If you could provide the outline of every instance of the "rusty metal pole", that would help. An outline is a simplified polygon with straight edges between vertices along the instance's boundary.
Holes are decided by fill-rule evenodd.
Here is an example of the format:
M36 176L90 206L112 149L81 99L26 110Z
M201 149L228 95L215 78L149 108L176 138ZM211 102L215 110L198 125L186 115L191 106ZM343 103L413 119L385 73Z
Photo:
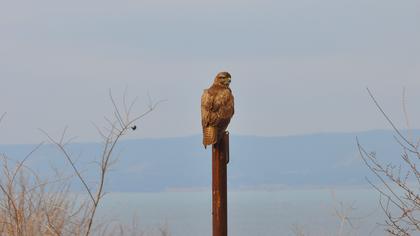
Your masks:
M224 135L219 142L213 145L212 152L212 205L213 227L213 236L227 236L227 173L227 165L229 161L229 133L226 131Z

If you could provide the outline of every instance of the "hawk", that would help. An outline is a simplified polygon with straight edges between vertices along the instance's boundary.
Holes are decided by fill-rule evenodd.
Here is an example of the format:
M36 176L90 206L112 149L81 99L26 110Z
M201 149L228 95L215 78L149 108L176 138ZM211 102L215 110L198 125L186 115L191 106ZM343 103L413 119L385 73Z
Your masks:
M213 83L209 88L204 90L201 99L201 113L203 132L203 144L205 148L209 145L215 144L220 140L229 124L232 117L234 113L234 98L230 89L229 86L231 82L231 75L227 72L221 72L216 75Z

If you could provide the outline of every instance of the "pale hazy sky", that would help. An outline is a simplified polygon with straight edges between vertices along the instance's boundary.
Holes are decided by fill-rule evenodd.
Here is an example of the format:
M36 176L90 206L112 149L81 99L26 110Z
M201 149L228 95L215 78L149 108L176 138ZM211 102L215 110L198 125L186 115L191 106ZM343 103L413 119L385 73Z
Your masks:
M117 96L127 87L130 95L141 98L135 110L142 111L146 108L148 91L154 99L168 99L156 111L138 124L140 131L130 134L129 138L186 136L200 133L200 96L203 89L209 86L218 70L228 70L233 76L232 88L236 99L236 113L231 125L231 133L254 135L288 135L318 132L357 131L388 127L369 99L364 87L369 86L397 124L402 124L401 96L403 87L407 88L408 106L413 127L420 128L420 0L295 0L291 1L271 0L204 0L90 1L74 0L70 1L39 0L35 1L0 1L0 112L8 112L7 117L0 126L0 143L32 143L45 139L37 128L43 128L55 136L68 124L70 133L79 137L80 141L97 139L96 131L91 122L103 124L102 117L112 109L107 93L110 87Z

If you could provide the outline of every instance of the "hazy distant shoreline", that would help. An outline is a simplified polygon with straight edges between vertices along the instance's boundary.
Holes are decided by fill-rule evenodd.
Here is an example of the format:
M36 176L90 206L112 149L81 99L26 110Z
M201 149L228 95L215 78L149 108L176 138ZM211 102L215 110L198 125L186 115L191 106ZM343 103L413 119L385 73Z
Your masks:
M400 150L394 139L392 130L375 130L350 133L323 133L307 135L272 137L244 136L231 135L230 144L231 160L228 167L228 184L230 191L271 191L293 189L354 188L369 188L365 177L373 177L361 160L356 145L356 136L367 150L374 150L379 158L385 163L389 163L400 155ZM119 161L114 165L107 181L107 192L182 192L205 191L211 188L211 150L202 147L200 134L181 138L174 138L122 140L116 151L120 157ZM67 163L60 152L53 145L46 144L29 158L27 164L44 175L52 174L51 165L58 169L69 170ZM76 164L83 169L89 168L89 172L82 173L88 179L95 179L96 167L90 163L99 155L100 143L73 143L68 146L69 150L74 153L81 153ZM0 152L5 154L10 158L18 160L26 156L35 145L0 145ZM75 182L72 191L81 190ZM413 130L414 135L420 134L420 130Z

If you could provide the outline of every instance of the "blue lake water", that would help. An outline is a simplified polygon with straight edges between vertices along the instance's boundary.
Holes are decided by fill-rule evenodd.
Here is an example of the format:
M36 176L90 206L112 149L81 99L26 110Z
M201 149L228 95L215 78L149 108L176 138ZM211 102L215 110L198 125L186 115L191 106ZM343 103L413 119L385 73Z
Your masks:
M295 235L292 230L295 224L310 236L325 235L338 235L340 228L340 220L336 213L345 211L351 222L352 226L346 222L345 226L341 229L344 235L385 235L384 231L376 225L383 222L384 218L382 213L378 206L378 193L373 190L360 188L344 189L302 189L271 191L237 191L229 192L228 199L228 206L229 236L254 236ZM110 220L116 220L122 223L130 224L136 215L139 227L152 234L159 226L166 225L172 236L211 236L211 192L162 192L160 193L111 193L105 196L98 214L99 218L104 218ZM356 209L348 210L351 206Z

